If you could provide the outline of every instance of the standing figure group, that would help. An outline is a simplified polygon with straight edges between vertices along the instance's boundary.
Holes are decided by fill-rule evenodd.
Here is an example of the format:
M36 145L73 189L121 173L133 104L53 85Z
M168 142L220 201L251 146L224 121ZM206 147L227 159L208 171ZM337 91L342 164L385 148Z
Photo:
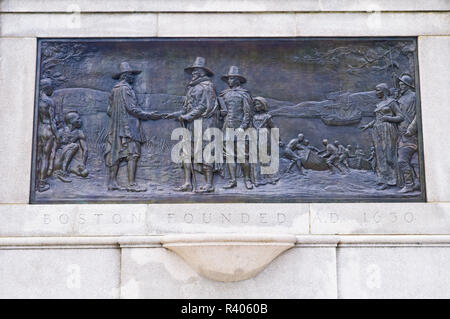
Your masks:
M217 96L215 88L211 78L214 74L206 65L204 57L197 57L192 65L185 68L185 72L191 75L191 79L187 86L184 103L180 111L168 114L159 114L155 112L145 112L137 104L136 95L132 87L136 77L141 71L132 69L126 61L120 65L120 72L113 77L119 81L112 90L107 113L110 118L105 155L105 161L109 171L108 190L124 190L136 192L146 191L145 187L138 185L135 180L137 163L140 157L143 138L140 126L140 120L175 119L194 136L194 120L202 120L202 132L209 128L218 128L222 120L225 145L224 149L229 180L223 189L229 189L237 186L237 137L234 131L243 132L248 128L253 127L257 129L274 127L270 115L267 114L267 101L259 97L254 100L246 89L242 88L242 84L246 83L246 78L240 74L237 66L231 66L227 74L220 77L229 86ZM194 163L194 154L182 154L182 164L185 182L174 190L183 192L192 191L203 193L215 192L214 181L215 163ZM245 159L244 163L239 163L244 177L244 184L247 190L259 185L256 181L253 167L249 160L249 143L245 140ZM128 181L128 187L120 186L117 179L120 161L127 161ZM195 171L203 174L206 182L203 186L197 187ZM254 102L257 113L255 118L253 112Z
M408 73L396 78L398 85L398 93L396 98L391 97L391 92L386 83L381 83L376 86L376 91L377 97L381 100L377 105L374 111L375 115L375 120L362 127L363 131L370 128L375 154L375 168L377 176L377 189L382 190L394 186L402 187L400 191L401 193L411 192L417 187L416 183L415 172L411 164L412 158L417 149L416 100L412 78Z
M148 188L135 181L141 155L141 148L146 139L141 126L141 121L173 119L183 128L182 132L198 138L199 128L202 135L202 143L190 139L190 147L181 149L181 161L183 180L175 191L184 192L215 193L214 175L219 172L222 177L227 173L228 178L223 189L235 189L241 176L241 186L249 190L261 185L277 183L280 178L279 173L264 174L267 163L265 155L278 155L278 146L282 147L279 156L290 161L286 173L295 168L302 177L306 170L328 171L334 173L347 174L353 169L373 170L376 174L376 187L379 191L398 186L400 193L408 193L418 189L419 185L415 161L418 150L418 139L416 95L412 76L405 73L400 76L394 76L394 89L384 83L376 84L375 91L378 101L374 109L374 119L359 129L369 131L372 144L367 154L357 145L333 139L323 139L321 147L314 147L301 132L287 143L271 144L279 136L265 98L252 96L245 86L247 79L234 64L220 78L228 86L219 93L213 81L214 73L207 65L204 57L196 57L195 61L183 70L191 77L186 87L183 103L179 110L170 114L147 111L139 102L134 87L137 76L143 71L131 67L127 62L120 63L118 72L111 77L115 80L110 93L108 105L104 104L109 121L106 137L102 134L93 142L106 144L95 145L102 151L107 173L107 191L145 192ZM70 105L68 110L61 110L66 93L59 91L53 92L58 77L53 77L40 79L39 86L35 163L35 177L34 184L37 192L46 192L53 186L53 180L71 183L71 174L84 178L88 176L88 147L80 114ZM335 100L338 108L342 108L340 98L351 95L338 93L339 99L330 97L326 105ZM127 182L119 182L119 170L123 165L126 170ZM196 160L210 155L211 150L215 155L214 160ZM204 176L204 182L197 184L198 173ZM272 130L271 141L266 141L266 133ZM315 103L322 113L326 108L321 104ZM351 134L351 129L344 131L344 136ZM276 161L270 156L271 165ZM278 158L275 170L279 168ZM350 102L345 106L350 109ZM52 73L44 73L50 77ZM314 140L318 145L320 140ZM350 125L345 121L343 125Z
M88 149L85 136L82 130L82 122L79 114L75 111L66 112L63 122L56 113L56 107L55 102L52 97L53 93L53 87L51 79L45 78L40 81L40 90L38 106L38 124L37 175L36 190L39 192L44 192L50 189L50 185L46 180L53 175L63 182L70 183L72 179L68 178L71 173L81 177L87 177L89 173L87 169Z
M192 79L188 86L185 102L182 111L170 114L165 118L176 118L181 122L183 127L188 128L192 134L194 120L202 118L203 132L208 128L218 127L223 120L222 128L224 135L224 151L227 170L229 178L228 183L222 188L229 189L237 187L237 170L238 136L235 132L242 133L251 126L258 130L264 128L273 128L271 118L267 113L267 102L264 98L258 97L253 100L249 92L241 86L248 81L239 71L238 66L231 66L226 74L220 78L229 86L217 96L211 78L215 74L207 67L204 57L197 57L192 66L188 67L184 70L192 75ZM180 191L189 191L194 190L201 193L214 191L213 177L214 173L214 163L193 164L192 155L190 160L183 162L183 166L185 179L184 184L175 190ZM243 174L245 188L250 189L261 184L255 179L255 166L249 162L249 142L245 141L244 162L239 163ZM191 184L195 179L195 170L205 174L206 185L197 188ZM257 110L255 115L253 108Z

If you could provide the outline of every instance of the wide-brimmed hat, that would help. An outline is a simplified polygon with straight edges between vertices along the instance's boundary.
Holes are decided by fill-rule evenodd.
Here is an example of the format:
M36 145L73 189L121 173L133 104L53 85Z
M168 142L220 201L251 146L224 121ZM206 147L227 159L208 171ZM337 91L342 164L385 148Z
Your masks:
M195 68L200 68L206 71L207 75L210 76L214 75L214 73L207 67L206 66L206 62L205 58L201 57L196 57L195 61L194 62L191 66L185 68L184 71L190 74L192 74L192 72L194 69Z
M413 79L411 75L407 73L404 73L397 79L401 82L412 88L414 88Z
M125 73L140 74L141 72L141 70L138 70L132 69L128 63L129 62L122 62L120 65L120 72L116 74L114 74L112 78L115 79L119 79L121 75L121 74Z
M247 81L245 77L239 74L239 70L237 66L230 66L229 70L227 74L222 76L221 79L226 82L230 76L238 77L239 78L241 83L246 83L246 81Z

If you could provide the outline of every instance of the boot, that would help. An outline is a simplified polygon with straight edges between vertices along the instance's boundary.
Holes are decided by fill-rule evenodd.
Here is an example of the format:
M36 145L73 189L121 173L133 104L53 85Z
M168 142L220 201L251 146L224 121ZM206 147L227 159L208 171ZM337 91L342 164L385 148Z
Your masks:
M414 179L413 175L411 171L406 171L403 173L404 179L404 183L405 183L404 187L400 190L399 189L399 193L406 193L414 191Z
M206 183L203 187L202 185L197 192L200 193L205 193L214 192L213 179L213 170L211 167L208 167L204 168L204 173L206 181Z
M230 180L227 185L223 186L224 189L229 189L233 188L237 186L237 184L236 180Z
M388 188L388 185L384 183L379 184L376 188L378 190L384 190Z
M405 186L397 192L402 193L406 193L413 192L414 190L414 185L405 184Z
M236 164L234 163L228 163L228 165L227 166L230 178L228 184L223 187L225 189L229 189L233 188L237 186L236 177Z
M250 190L251 189L253 189L253 185L250 179L245 179L244 182L246 188Z
M251 178L251 169L250 164L246 163L244 163L240 165L242 165L242 169L244 174L244 183L246 188L249 189L253 189L253 184Z
M255 165L251 165L251 170L250 168L251 174L251 180L253 184L254 184L256 188L257 186L258 188L259 184L257 181L257 177Z

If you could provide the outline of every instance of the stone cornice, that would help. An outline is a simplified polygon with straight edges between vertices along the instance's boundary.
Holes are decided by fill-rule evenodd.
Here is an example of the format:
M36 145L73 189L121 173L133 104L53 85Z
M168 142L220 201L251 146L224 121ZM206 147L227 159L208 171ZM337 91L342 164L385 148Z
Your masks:
M298 236L270 234L255 234L246 236L238 234L181 234L175 235L135 236L110 236L60 237L0 237L0 249L15 249L19 247L26 249L40 249L73 248L81 249L86 248L160 248L166 246L174 246L186 243L202 243L223 242L236 243L249 242L261 245L276 241L280 243L293 243L295 247L378 247L382 246L397 247L446 246L450 246L450 235L298 235Z

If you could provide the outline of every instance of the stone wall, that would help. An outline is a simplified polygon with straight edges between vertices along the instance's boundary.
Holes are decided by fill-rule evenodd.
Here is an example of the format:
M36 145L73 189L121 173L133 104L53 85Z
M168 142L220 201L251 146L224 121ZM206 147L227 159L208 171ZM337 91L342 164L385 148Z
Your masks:
M446 0L414 1L359 1L355 0L287 1L264 0L244 1L214 0L120 1L2 0L0 4L0 151L0 266L0 297L172 298L176 297L229 298L368 298L377 297L450 298L450 174L449 105L450 96L448 71L450 67L450 3ZM427 203L406 203L248 204L155 205L131 204L29 205L30 172L31 162L37 37L222 37L315 37L418 36L420 86L427 199ZM173 252L165 247L166 237L175 234L195 233L200 238L209 234L222 234L232 238L244 233L256 236L288 234L293 237L293 247L279 256L256 276L240 282L219 282L204 278Z

